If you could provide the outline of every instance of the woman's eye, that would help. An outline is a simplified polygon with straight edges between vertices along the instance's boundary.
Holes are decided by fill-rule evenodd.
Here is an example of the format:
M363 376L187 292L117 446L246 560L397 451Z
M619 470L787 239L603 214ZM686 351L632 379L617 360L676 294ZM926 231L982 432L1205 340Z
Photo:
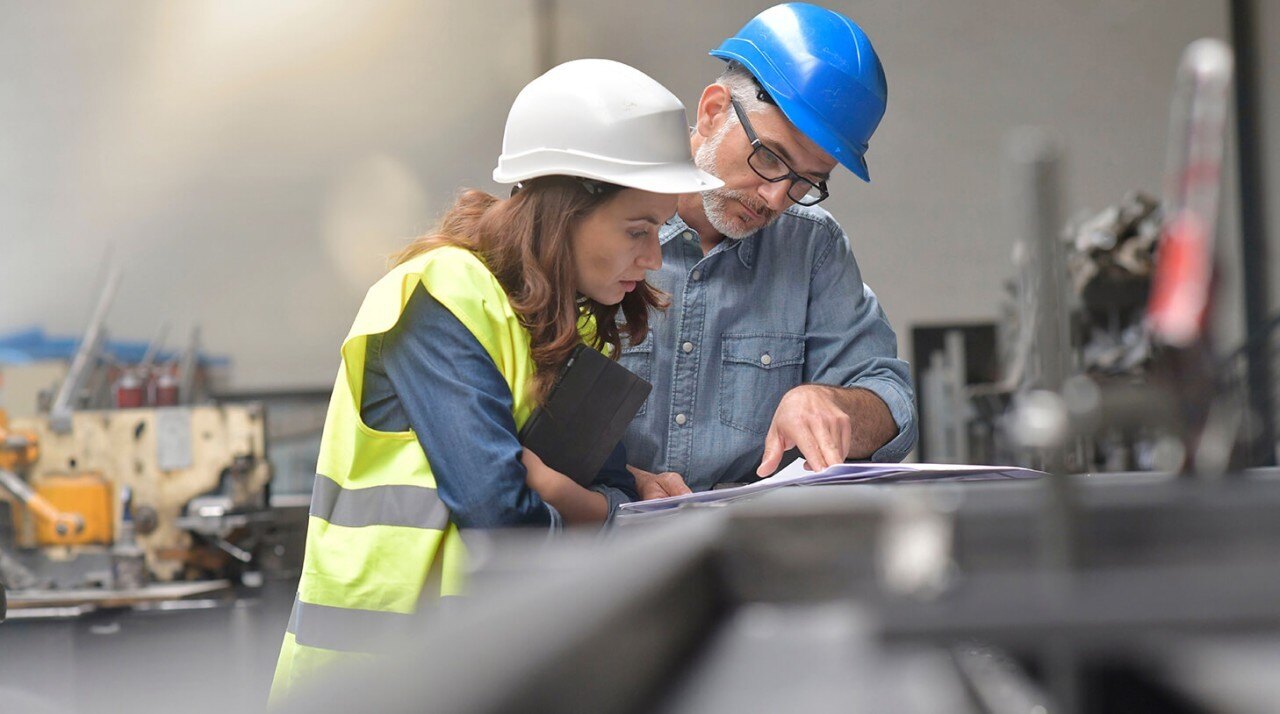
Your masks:
M641 229L643 230L632 231L628 232L630 237L636 239L640 239L645 237L649 234L647 230Z

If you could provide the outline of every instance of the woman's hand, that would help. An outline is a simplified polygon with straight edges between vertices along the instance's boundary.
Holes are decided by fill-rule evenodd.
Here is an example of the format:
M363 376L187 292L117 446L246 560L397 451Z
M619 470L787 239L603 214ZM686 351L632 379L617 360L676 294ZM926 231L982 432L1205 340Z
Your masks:
M522 462L527 469L526 483L546 502L558 511L565 522L570 524L587 523L602 523L608 515L608 502L604 495L585 489L567 476L545 465L539 457L527 448L522 450Z
M522 450L522 462L527 469L526 483L546 501L554 506L556 501L561 499L564 492L571 486L578 486L570 478L546 466L538 456L527 448Z
M635 478L638 494L641 500L650 500L692 493L687 485L680 474L674 472L652 473L628 464L627 469Z

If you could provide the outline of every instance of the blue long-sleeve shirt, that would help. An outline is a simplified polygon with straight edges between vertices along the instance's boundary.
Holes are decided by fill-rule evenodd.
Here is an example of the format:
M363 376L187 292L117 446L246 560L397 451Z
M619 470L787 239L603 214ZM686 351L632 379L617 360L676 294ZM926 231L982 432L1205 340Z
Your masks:
M663 267L646 275L649 282L672 297L669 310L652 315L649 336L642 344L623 348L621 364L652 383L654 388L624 438L632 464L648 470L680 472L693 490L705 490L725 481L753 480L763 453L765 436L779 402L788 390L805 383L865 388L885 401L899 434L871 455L872 461L901 461L917 441L913 392L908 363L897 358L896 336L873 291L864 283L845 234L832 216L819 207L792 206L769 226L741 240L725 239L704 255L696 232L677 216L660 229Z
M489 528L519 526L559 526L559 514L528 486L512 411L512 397L507 383L482 345L450 311L418 285L396 326L385 334L368 339L361 412L365 424L380 431L414 431L430 462L439 494L459 528ZM619 443L590 488L607 497L611 517L619 504L636 499L635 481L627 469L625 448Z

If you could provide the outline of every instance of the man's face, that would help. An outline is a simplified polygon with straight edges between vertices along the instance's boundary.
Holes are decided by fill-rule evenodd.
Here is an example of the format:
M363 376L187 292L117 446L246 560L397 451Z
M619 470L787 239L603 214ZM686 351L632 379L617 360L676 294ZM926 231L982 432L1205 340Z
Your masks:
M702 203L709 223L724 236L737 239L744 238L766 226L794 202L787 195L791 181L769 182L756 173L747 162L753 148L742 125L738 122L727 91L714 92L710 89L704 93L699 115L699 133L706 132L695 152L695 162L700 168L722 178L725 187L702 193ZM795 128L776 107L768 106L762 111L750 114L748 118L759 140L798 173L814 182L825 181L838 163Z

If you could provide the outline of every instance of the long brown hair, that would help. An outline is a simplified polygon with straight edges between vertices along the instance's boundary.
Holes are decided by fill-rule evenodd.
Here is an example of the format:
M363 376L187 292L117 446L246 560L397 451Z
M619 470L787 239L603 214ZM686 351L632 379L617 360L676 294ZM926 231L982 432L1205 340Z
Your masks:
M618 187L594 185L594 191L575 178L552 176L526 181L510 199L501 199L477 189L463 190L432 232L417 238L390 259L394 266L440 246L457 246L475 252L497 278L524 327L529 331L535 371L532 396L539 405L545 399L560 367L582 340L577 323L583 314L593 316L596 327L593 348L609 345L615 359L621 348L621 336L626 335L631 346L642 342L647 334L650 308L666 309L666 295L642 281L616 305L605 305L579 295L574 288L575 277L570 232L579 221L618 194ZM616 320L620 310L624 320Z

